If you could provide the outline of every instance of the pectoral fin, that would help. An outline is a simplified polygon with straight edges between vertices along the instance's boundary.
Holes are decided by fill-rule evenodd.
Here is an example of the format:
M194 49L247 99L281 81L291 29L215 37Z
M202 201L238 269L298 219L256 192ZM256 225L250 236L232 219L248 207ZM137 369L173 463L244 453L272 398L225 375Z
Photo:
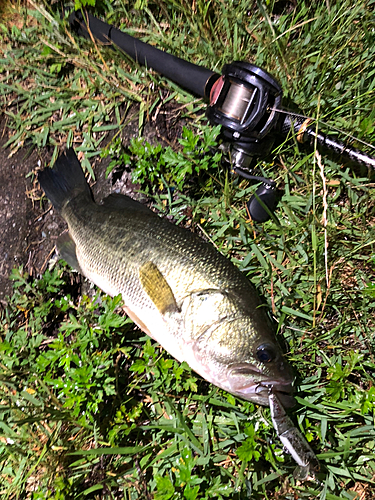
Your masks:
M69 233L70 232L66 232L59 236L57 243L57 247L59 252L61 256L68 264L71 267L78 272L82 273L77 259L76 252L76 246Z
M139 273L140 281L143 288L151 300L162 315L168 312L174 312L179 310L173 293L168 283L155 264L149 261L141 266Z

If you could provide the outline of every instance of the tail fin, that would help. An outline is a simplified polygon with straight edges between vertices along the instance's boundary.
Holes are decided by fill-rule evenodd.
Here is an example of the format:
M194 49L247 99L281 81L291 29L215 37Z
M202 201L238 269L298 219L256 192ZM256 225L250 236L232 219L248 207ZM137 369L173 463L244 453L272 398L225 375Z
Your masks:
M61 211L64 206L74 197L81 193L86 194L91 200L91 192L86 180L80 163L73 149L71 148L59 156L52 169L48 168L38 173L38 180L47 197L58 211Z

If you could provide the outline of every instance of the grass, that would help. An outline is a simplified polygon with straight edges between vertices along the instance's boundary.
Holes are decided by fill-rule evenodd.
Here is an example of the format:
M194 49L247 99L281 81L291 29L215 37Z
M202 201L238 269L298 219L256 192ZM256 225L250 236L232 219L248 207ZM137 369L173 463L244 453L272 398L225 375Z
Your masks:
M0 97L8 125L15 131L7 145L13 151L24 145L53 148L53 158L65 142L83 153L83 165L90 171L95 156L111 156L110 171L130 165L135 179L161 212L205 235L247 274L267 300L281 336L289 346L289 359L297 372L297 406L292 417L318 455L322 468L316 479L299 484L292 476L295 463L282 449L272 427L269 410L238 399L197 378L186 365L179 365L121 314L119 298L110 299L97 291L93 298L78 295L78 280L60 263L41 277L30 277L21 269L13 270L14 292L1 316L0 333L0 490L3 499L213 499L375 499L374 288L374 185L365 172L350 169L299 147L292 140L281 145L273 162L261 160L258 167L285 191L274 219L260 226L249 221L244 206L256 187L224 171L214 147L218 132L205 125L204 104L172 83L131 63L119 54L73 38L57 11L36 0L1 26L1 50ZM306 114L374 144L374 56L373 1L298 2L297 8L288 2L211 1L177 2L170 0L129 2L103 1L103 15L122 29L179 56L219 71L222 65L235 59L250 60L278 77L286 95ZM175 138L149 136L155 117L162 109L176 113Z

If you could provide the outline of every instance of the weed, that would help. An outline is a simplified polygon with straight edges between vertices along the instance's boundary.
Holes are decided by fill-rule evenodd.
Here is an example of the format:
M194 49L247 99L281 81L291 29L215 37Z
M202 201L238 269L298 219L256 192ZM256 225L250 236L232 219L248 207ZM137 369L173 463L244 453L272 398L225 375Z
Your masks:
M203 235L240 267L263 295L289 349L288 358L297 371L297 404L292 418L318 454L322 469L316 480L299 483L293 477L294 462L275 437L268 409L238 399L206 383L135 329L121 313L119 298L111 299L96 291L93 297L81 296L61 265L34 281L21 270L13 271L14 293L1 317L0 392L0 417L1 495L5 498L125 498L129 499L292 498L348 499L373 497L375 469L374 312L374 184L365 173L300 149L293 140L280 145L274 160L259 161L258 169L276 180L283 193L275 218L261 226L248 221L245 206L255 187L223 170L218 153L213 154L218 131L204 125L203 104L164 78L131 62L120 54L74 38L50 7L39 3L26 14L23 28L1 25L2 48L0 92L3 108L14 132L7 143L14 151L28 140L38 147L53 146L56 155L61 141L84 153L84 167L91 169L90 159L99 154L109 131L116 136L102 151L112 157L108 173L119 167L131 168L133 177L152 198L157 209ZM308 115L328 123L369 143L374 142L374 40L371 1L281 2L206 2L164 1L152 2L105 1L108 20L133 35L191 61L219 71L224 64L236 59L250 60L278 77L286 94ZM179 141L166 147L139 136L167 99L176 108L185 127ZM134 140L125 137L131 120L138 122Z

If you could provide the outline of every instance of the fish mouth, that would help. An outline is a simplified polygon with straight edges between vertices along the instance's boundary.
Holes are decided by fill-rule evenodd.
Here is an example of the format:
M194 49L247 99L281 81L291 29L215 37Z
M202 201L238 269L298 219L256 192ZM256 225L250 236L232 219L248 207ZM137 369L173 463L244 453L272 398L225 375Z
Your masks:
M269 395L271 388L280 400L283 406L289 408L295 405L296 401L292 394L294 390L293 384L293 380L289 375L284 378L276 379L268 377L254 365L246 364L234 367L228 372L228 381L232 392L236 394L244 399L252 401L265 406L269 406Z
M294 389L292 383L281 383L278 381L267 380L260 383L251 383L243 388L238 392L240 396L246 399L252 400L266 406L269 406L269 396L270 390L277 395L283 406L287 408L293 407L296 403L293 393Z
M275 393L281 402L284 407L289 408L293 407L297 403L293 395L294 389L292 383L287 383L283 384L278 381L274 383L271 381L269 382L260 384L255 388L255 392L261 394L265 401L266 401L266 405L269 405L269 395L271 388L273 393Z

